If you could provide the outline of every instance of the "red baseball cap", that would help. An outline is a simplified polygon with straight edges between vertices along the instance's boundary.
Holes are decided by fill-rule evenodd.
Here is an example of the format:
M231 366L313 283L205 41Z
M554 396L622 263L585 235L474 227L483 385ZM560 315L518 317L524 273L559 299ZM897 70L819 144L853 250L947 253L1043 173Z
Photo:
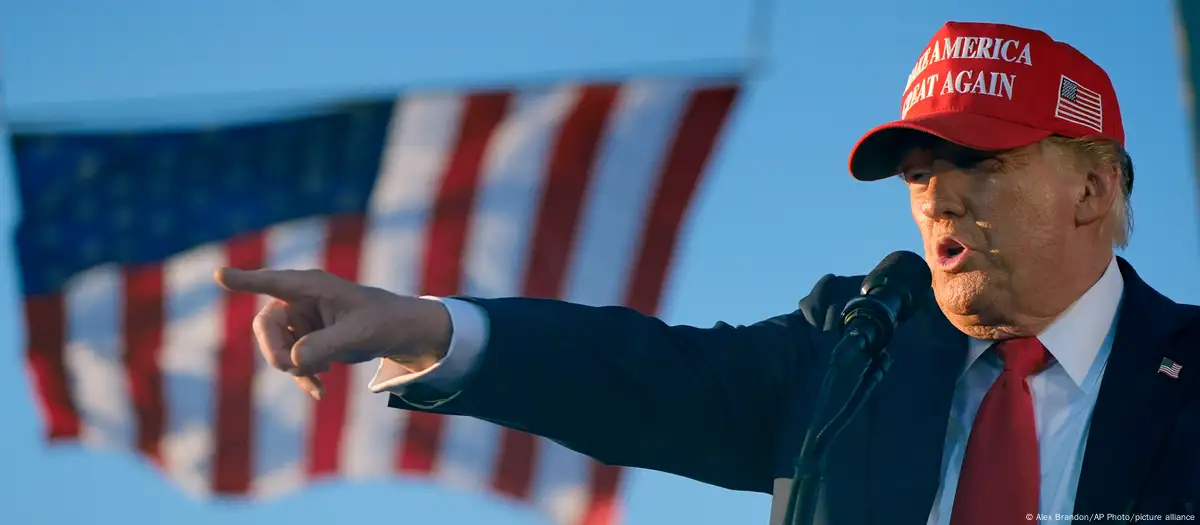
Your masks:
M1124 147L1124 134L1116 93L1106 72L1074 47L1054 40L1044 32L1003 24L948 22L935 34L911 71L901 102L901 119L875 128L860 139L849 156L849 168L854 178L868 182L896 175L901 158L912 145L914 136L928 134L976 150L1002 150L1028 146L1053 135L1075 138L1090 136L1112 139Z

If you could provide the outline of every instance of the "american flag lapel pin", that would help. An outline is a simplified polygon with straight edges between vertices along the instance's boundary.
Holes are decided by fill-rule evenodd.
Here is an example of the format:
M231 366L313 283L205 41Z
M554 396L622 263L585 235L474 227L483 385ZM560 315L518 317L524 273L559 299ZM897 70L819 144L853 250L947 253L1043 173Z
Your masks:
M1163 358L1158 368L1158 372L1166 375L1174 379L1178 379L1183 366L1169 358Z

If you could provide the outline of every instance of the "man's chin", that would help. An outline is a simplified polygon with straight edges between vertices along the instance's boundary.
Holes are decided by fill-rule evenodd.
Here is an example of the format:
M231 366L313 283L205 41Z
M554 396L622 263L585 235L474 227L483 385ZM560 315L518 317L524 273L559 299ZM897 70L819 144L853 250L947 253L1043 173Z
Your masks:
M975 270L952 273L945 273L935 276L934 283L935 296L942 311L948 315L976 315L991 302L988 298L993 295L987 275L981 271Z

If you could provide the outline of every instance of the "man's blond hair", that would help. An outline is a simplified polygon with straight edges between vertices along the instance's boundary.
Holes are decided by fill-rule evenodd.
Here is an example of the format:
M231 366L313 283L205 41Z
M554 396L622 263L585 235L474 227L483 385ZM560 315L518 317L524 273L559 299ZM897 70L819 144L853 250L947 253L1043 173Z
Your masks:
M1118 144L1110 139L1095 137L1086 137L1070 139L1061 137L1049 137L1046 141L1063 148L1073 156L1073 160L1088 169L1099 169L1107 166L1120 174L1120 192L1114 200L1107 219L1113 234L1113 246L1122 249L1126 247L1132 234L1133 226L1133 213L1130 196L1132 172L1132 162L1125 150Z

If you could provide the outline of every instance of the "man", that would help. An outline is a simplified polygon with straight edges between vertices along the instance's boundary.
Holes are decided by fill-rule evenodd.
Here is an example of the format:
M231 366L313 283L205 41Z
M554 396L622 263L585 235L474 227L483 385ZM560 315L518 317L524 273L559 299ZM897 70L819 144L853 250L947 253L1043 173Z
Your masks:
M948 23L936 34L915 65L902 99L902 119L870 131L851 152L849 170L860 181L902 176L933 275L932 291L888 347L896 362L866 408L852 421L829 457L822 512L829 524L1010 524L1071 514L1092 521L1126 521L1135 513L1195 515L1200 496L1200 397L1188 363L1200 362L1200 308L1174 303L1145 284L1126 261L1113 255L1129 238L1132 173L1115 93L1106 73L1081 53L1039 31L994 24ZM774 493L773 522L780 522L794 457L800 447L832 347L839 338L839 313L863 278L824 276L794 312L749 326L675 327L628 309L587 307L553 300L403 297L355 285L320 272L223 270L216 277L225 288L274 296L254 325L266 359L319 399L319 373L331 363L383 358L371 390L389 393L390 407L471 416L552 438L601 461L670 472L722 487Z

